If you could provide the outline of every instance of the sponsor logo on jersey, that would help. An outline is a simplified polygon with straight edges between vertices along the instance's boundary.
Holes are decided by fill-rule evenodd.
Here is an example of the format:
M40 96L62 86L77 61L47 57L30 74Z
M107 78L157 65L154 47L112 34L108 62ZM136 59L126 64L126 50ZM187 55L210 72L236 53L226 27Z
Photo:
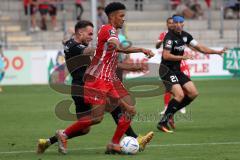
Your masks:
M116 36L116 32L113 30L109 30L110 36Z
M185 47L185 45L181 45L183 46L175 46L174 49L178 51L184 51Z

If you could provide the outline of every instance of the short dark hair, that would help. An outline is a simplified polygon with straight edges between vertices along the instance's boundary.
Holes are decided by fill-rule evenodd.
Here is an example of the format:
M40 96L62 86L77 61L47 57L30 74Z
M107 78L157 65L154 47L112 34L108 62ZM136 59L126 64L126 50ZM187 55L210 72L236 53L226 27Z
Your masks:
M166 22L168 22L168 21L173 19L173 17L168 17L170 18L167 18Z
M92 23L93 22L91 22L87 20L81 20L77 22L75 26L75 32L79 29L86 28L88 26L94 27Z
M120 10L125 10L126 9L125 5L119 2L111 2L113 3L109 3L105 8L105 12L108 17L109 15L110 14L115 11Z

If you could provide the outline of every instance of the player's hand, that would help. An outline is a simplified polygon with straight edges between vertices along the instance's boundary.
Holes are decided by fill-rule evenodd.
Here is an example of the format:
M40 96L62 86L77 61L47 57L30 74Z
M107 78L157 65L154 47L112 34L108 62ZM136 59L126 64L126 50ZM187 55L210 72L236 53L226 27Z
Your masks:
M143 49L142 52L149 58L153 57L154 55L154 54L151 50L147 49Z
M194 59L193 55L189 54L185 55L183 55L183 60L189 60L187 59L193 60Z
M222 54L227 53L225 52L229 49L226 47L223 48L223 49L217 52L217 54L221 55Z
M140 71L141 72L145 70L146 69L142 66L144 65L138 64L133 66L133 71L137 71L136 72Z

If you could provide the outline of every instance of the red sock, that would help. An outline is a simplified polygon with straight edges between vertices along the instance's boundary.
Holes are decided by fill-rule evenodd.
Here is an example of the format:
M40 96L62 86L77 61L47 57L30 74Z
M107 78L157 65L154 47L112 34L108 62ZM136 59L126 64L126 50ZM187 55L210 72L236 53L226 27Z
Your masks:
M81 118L76 122L72 124L72 125L66 128L64 132L68 137L72 137L77 134L80 133L78 132L88 127L92 124L92 120L91 120L90 116L86 116Z
M120 140L128 128L129 128L131 121L126 115L122 115L119 119L118 124L113 137L112 139L112 143L117 144L121 143L120 142Z
M171 98L171 93L170 92L166 92L164 95L164 105L167 106L168 106L168 104Z

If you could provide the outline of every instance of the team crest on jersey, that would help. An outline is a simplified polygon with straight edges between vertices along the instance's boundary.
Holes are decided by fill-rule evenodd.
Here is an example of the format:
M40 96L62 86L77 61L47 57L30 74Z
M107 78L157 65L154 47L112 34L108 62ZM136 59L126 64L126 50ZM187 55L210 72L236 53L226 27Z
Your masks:
M167 42L168 45L171 45L172 43L171 39L170 41L169 39Z
M167 40L165 47L170 48L172 47L172 42L173 44L172 40Z
M183 40L186 44L187 41L187 37L183 37Z
M113 30L109 30L110 35L112 36L116 36L116 32Z

